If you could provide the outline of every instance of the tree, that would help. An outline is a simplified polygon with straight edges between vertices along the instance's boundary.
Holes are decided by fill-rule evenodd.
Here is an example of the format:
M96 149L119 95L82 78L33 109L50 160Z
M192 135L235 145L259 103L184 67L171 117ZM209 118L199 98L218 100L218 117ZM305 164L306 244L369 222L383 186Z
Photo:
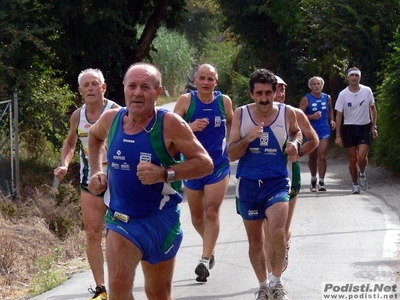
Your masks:
M279 19L278 15L287 18L282 22L290 24L296 21L295 14L289 10L294 10L298 1L294 0L271 1L257 0L253 1L243 0L218 0L225 19L224 24L224 29L230 33L231 39L236 41L239 46L239 52L234 64L235 80L239 81L241 88L238 90L242 91L244 87L244 82L243 78L249 78L250 74L256 69L261 68L266 68L283 77L286 81L290 83L290 89L288 89L288 99L294 98L291 93L300 90L294 86L292 78L299 77L299 71L296 66L299 49L289 38L287 30L285 30ZM241 91L243 102L248 102L248 97Z
M185 37L175 31L168 30L164 27L160 27L157 37L153 40L153 48L149 54L152 62L159 67L162 75L162 81L165 88L167 88L171 96L177 97L181 93L182 93L187 82L187 77L194 65L194 50Z
M383 84L378 87L377 105L378 109L378 123L379 137L374 143L375 147L373 149L374 156L379 164L389 167L390 170L400 172L400 135L398 134L400 130L400 103L398 100L400 97L400 27L398 27L395 33L395 41L390 45L394 51L384 62L384 68L382 72L384 76Z
M122 78L129 65L142 60L147 57L153 40L156 36L158 28L164 23L168 27L173 27L180 19L180 15L184 12L185 0L163 0L153 1L141 0L127 1L123 0L103 1L85 0L87 1L39 0L50 4L50 9L41 17L42 25L51 24L54 30L48 37L49 45L55 54L51 63L55 70L63 70L66 81L75 89L77 85L76 78L81 70L90 67L99 68L104 71L108 87L108 95L119 103L124 104L122 92ZM137 37L137 25L144 25L142 36Z
M195 48L195 54L194 58L197 63L200 57L207 48L210 42L220 42L221 31L220 27L222 19L222 13L219 6L215 1L211 0L198 1L196 0L187 0L187 10L183 16L183 24L177 28L178 31L185 35L188 40Z
M232 98L236 98L239 94L234 93L233 87L234 73L232 73L233 65L237 56L239 49L236 45L236 43L228 39L225 39L217 43L214 39L207 42L205 46L205 50L200 57L200 61L212 64L217 68L218 74L218 84L217 89L226 94L230 94Z
M0 92L10 95L16 90L23 91L29 90L28 72L33 69L33 64L38 55L42 54L46 55L50 52L50 48L43 42L42 37L52 30L47 26L39 27L34 15L39 14L46 10L46 6L32 1L14 0L0 0Z
M344 83L333 85L337 77L346 78L346 72L349 67L355 65L363 71L363 83L375 89L381 80L378 75L382 68L381 61L390 49L388 45L393 39L393 30L400 21L399 9L388 9L392 7L399 7L399 0L383 1L351 1L345 0L327 1L305 0L300 2L302 7L297 12L297 22L289 26L291 34L304 49L304 56L307 61L311 71L315 73L308 74L320 74L331 81L333 94L337 96L336 91L342 89Z
M105 74L110 95L122 104L124 103L122 93L122 77L129 65L148 57L152 41L162 23L172 27L179 23L185 4L185 0L161 0L147 1L143 0L127 1L122 0L104 1L85 0L81 1L46 0L0 0L0 92L10 96L14 90L19 91L21 131L25 137L37 141L32 135L40 134L57 147L61 135L66 134L65 125L70 113L66 109L71 106L70 99L75 100L75 106L81 105L79 97L73 97L70 91L77 91L77 77L81 70L89 67L100 68ZM143 24L144 30L141 36L137 37L136 24ZM33 148L34 143L28 140L26 144Z
M393 40L392 31L400 22L399 0L375 1L340 0L332 1L306 0L256 1L242 0L219 0L224 15L226 19L225 25L232 33L242 48L236 71L246 76L248 72L260 67L268 68L282 76L289 84L288 99L294 98L299 99L308 90L306 83L311 76L318 75L326 79L326 90L334 97L344 86L345 71L349 66L356 65L363 71L363 82L374 89L380 82L379 74L382 60L390 49L387 44Z
M75 103L77 96L70 89L68 85L64 84L55 71L50 69L42 69L41 71L28 73L28 78L33 87L29 96L29 102L25 99L20 107L19 113L21 117L22 121L20 125L20 136L25 149L30 157L36 158L41 155L50 155L53 148L58 152L61 148L66 134L69 128L70 111L75 108ZM53 146L49 148L48 142Z

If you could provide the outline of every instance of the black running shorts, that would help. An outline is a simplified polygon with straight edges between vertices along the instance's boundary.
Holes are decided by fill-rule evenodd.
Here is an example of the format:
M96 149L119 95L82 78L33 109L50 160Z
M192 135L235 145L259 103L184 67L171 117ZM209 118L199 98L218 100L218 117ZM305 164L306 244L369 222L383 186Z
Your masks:
M365 144L370 145L372 138L371 128L371 124L367 124L365 125L343 125L342 137L344 148L348 148L362 144Z

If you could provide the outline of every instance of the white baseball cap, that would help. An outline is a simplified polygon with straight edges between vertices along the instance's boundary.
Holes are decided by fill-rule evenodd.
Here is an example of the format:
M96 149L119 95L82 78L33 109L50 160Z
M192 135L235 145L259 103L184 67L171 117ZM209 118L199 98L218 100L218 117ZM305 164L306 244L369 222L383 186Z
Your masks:
M283 80L282 78L277 75L275 75L276 78L279 86L279 84L287 85Z

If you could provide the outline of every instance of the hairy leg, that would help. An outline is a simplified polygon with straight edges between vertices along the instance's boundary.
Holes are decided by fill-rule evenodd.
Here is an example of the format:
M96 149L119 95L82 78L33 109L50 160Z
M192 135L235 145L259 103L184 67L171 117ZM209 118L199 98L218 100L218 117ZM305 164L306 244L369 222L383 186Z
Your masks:
M229 181L229 174L225 178L217 183L205 186L204 207L205 222L203 238L203 255L208 258L211 258L212 253L216 245L220 230L220 217L219 213L222 202L226 194L227 189Z
M368 163L368 159L369 145L365 144L359 144L358 147L357 151L358 153L358 162L359 168L361 173L364 173Z
M349 169L352 180L353 183L357 182L358 175L357 174L357 165L358 161L357 156L357 147L355 146L351 146L353 147L348 148L349 160Z
M317 150L318 148L318 168L319 178L325 178L325 176L327 168L327 153L328 149L329 141L328 139L323 139L322 141L321 139Z
M107 207L104 203L103 198L97 197L89 193L81 191L81 202L83 223L85 227L87 243L87 255L89 263L96 285L105 285L104 272L104 258L101 243L103 235L103 226L104 218L107 208Z
M109 290L108 294L109 300L121 300L119 299L133 300L133 285L136 268L142 257L142 254L138 247L130 241L118 233L111 230L107 233L106 248L106 255L109 278Z
M266 260L266 256L264 250L264 235L262 230L264 219L259 220L243 220L245 228L247 233L249 244L249 253L250 261L255 272L257 278L259 282L263 282L267 279Z
M145 261L142 261L142 268L144 273L145 279L145 290L148 300L173 300L172 286L173 274L175 263L175 258L155 264L151 264Z
M289 206L288 202L278 202L269 207L266 212L267 216L268 226L268 231L270 243L268 245L268 255L270 259L271 263L272 272L274 276L280 277L282 273L282 266L285 258L286 240L285 228L287 219Z
M310 172L312 177L315 177L317 174L317 168L318 150L318 146L316 149L309 153L309 157L308 164Z

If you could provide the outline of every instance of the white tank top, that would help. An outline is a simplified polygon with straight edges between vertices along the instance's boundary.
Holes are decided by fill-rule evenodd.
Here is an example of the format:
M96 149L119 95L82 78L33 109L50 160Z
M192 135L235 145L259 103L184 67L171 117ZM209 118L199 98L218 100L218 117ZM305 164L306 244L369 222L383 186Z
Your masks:
M91 177L88 158L89 153L88 140L88 133L91 126L96 122L91 122L87 119L86 112L86 105L84 104L80 109L79 119L77 129L77 133L80 141L79 145L80 165L80 182L84 185L88 185ZM101 114L110 109L114 107L116 103L110 100L106 99L106 103ZM106 172L107 170L107 157L105 152L103 155L103 171Z

